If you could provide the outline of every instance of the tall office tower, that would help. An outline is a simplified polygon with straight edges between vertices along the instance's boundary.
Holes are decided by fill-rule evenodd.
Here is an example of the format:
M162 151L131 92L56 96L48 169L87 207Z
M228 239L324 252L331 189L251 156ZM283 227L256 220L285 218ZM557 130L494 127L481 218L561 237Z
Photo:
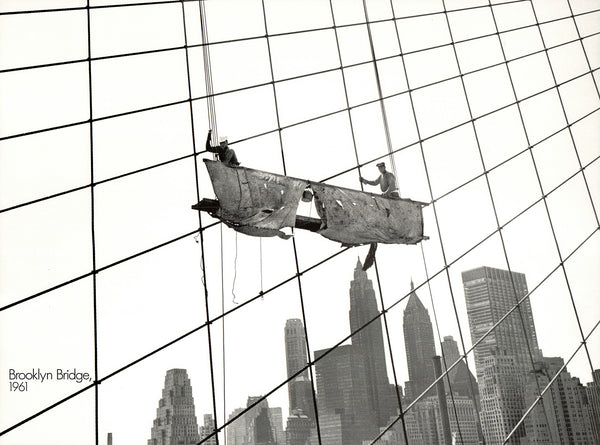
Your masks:
M368 278L366 272L362 270L362 263L358 261L354 271L354 278L350 284L350 305L349 318L351 332L359 331L352 336L352 343L356 353L362 355L366 377L368 398L371 409L375 412L378 425L383 426L388 424L391 416L395 415L398 409L398 403L388 379L381 317L378 317L380 313L377 307L377 302L372 283ZM377 319L364 328L362 327L377 317Z
M409 379L406 383L405 392L408 401L412 401L420 395L435 379L433 360L431 359L436 355L433 332L431 321L427 310L422 303L414 290L414 285L411 280L411 292L403 316L403 327ZM437 392L434 386L428 393L428 395L433 395Z
M287 319L285 327L285 344L287 376L289 378L301 369L305 367L308 359L307 355L306 340L304 327L300 319ZM289 409L289 414L300 410L309 418L314 419L314 409L312 385L309 376L308 368L301 372L301 373L288 383Z
M191 384L185 369L171 369L166 372L164 387L151 432L151 437L148 441L148 445L191 445L199 442L199 431L195 411Z
M204 414L203 418L204 422L199 431L200 441L209 436L213 433L215 429L215 425L214 418L212 414ZM217 441L216 436L212 436L211 438L204 442L207 445L216 445Z
M529 299L525 299L517 310L509 311L528 293L526 279L524 274L486 267L481 267L463 272L462 276L472 343L479 342L473 351L480 394L482 429L488 445L502 443L520 419L524 409L524 393L525 377L532 368L532 361L540 357L531 307ZM518 444L520 436L524 435L524 429L520 427L509 443ZM488 334L489 330L507 314L509 315Z
M338 431L342 439L336 443L340 445L362 445L362 441L373 439L380 432L377 423L376 414L372 409L369 402L367 383L363 355L352 345L343 345L334 349L324 357L322 357L329 349L315 351L317 389L318 395L319 423L321 434L328 436L337 436ZM328 419L325 423L321 419Z
M595 439L592 423L592 410L585 389L576 377L571 377L565 367L542 397L542 404L537 404L524 420L526 435L522 441L522 445L554 444L558 443L565 444L590 445L598 443ZM538 386L544 388L556 375L564 364L563 358L558 357L542 357L540 361L535 363L535 371L529 374L526 385L525 394L526 409L536 401L538 393Z
M595 443L600 443L600 369L595 369L593 372L593 381L588 383L585 388L586 393L590 409L590 415L592 422L592 427Z

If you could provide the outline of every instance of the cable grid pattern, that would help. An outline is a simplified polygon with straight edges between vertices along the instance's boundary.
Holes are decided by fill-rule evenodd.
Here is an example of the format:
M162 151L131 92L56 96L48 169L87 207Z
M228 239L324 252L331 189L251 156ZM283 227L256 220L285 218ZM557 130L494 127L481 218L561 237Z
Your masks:
M566 359L546 383L535 377L532 399L498 442L480 430L481 443L518 443L527 422L540 412L549 426L554 418L544 397L567 370L598 388L599 279L592 269L599 264L600 116L599 72L600 8L596 2L515 0L402 2L395 0L225 1L171 0L148 2L87 0L83 2L32 2L31 8L12 2L0 2L0 41L0 151L0 329L3 377L13 368L86 368L91 379L74 383L45 382L18 395L1 380L3 399L24 404L12 413L0 402L0 444L29 443L36 428L63 425L77 415L82 421L67 432L49 432L48 443L102 443L108 431L132 440L147 440L162 376L168 368L186 368L192 377L197 410L211 414L205 424L212 432L196 443L237 444L233 429L266 403L282 407L285 426L288 384L308 371L315 420L311 444L330 444L328 413L319 398L320 369L356 337L382 322L385 354L397 412L369 443L414 443L415 413L441 379L449 386L449 412L459 419L459 407L449 376L464 363L468 372L477 376L475 353L489 343L507 320L518 317L531 369L535 371L543 348ZM402 197L423 201L426 239L420 246L381 246L371 272L378 303L378 315L348 334L347 288L356 255L363 256L363 248L342 247L297 230L289 241L240 237L218 221L189 207L213 193L202 163L205 133L218 127L232 135L230 142L244 166L358 189L358 177L374 175L376 162L387 161L398 179ZM431 312L436 347L442 358L443 374L413 398L402 392L402 378L408 380L403 351L402 310L415 292ZM509 271L511 310L494 315L481 338L471 338L461 272L488 265ZM307 354L306 366L289 375L284 372L283 327L290 317L302 320ZM452 362L440 347L446 334L457 335L460 359ZM457 422L455 443L468 443L466 426ZM513 272L524 272L531 288L523 294ZM538 327L536 345L525 332L534 321ZM472 404L476 389L469 379Z

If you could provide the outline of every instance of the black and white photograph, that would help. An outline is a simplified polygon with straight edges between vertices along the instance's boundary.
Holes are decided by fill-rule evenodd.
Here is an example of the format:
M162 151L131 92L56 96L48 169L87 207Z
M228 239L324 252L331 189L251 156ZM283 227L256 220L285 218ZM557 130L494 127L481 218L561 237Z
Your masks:
M0 445L600 445L600 0L0 0Z

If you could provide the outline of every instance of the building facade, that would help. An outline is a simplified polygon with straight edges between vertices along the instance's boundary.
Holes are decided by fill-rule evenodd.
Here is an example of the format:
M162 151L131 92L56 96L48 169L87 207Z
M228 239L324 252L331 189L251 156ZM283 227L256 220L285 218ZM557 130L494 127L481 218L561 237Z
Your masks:
M426 388L434 382L435 378L433 359L436 355L432 324L427 310L415 292L413 283L411 281L411 292L403 316L403 328L409 380L406 382L405 395L408 402L412 401L425 391ZM435 395L435 386L426 395Z
M270 408L266 399L260 400L261 396L249 396L247 400L247 410L243 415L239 416L244 410L243 408L237 408L229 415L229 420L237 417L227 428L227 445L281 445L285 444L285 434L283 428L281 407Z
M358 261L354 271L354 277L350 284L350 304L349 319L351 332L357 332L351 337L352 344L358 357L362 357L365 374L367 389L368 402L376 417L378 426L386 426L391 418L398 412L398 402L388 378L381 317L372 283L368 278L367 273L362 270L362 263Z
M285 327L285 343L286 365L288 379L307 365L307 355L306 340L304 327L300 319L287 319ZM308 369L304 369L303 371L288 382L289 413L301 412L310 418L314 420L314 413L313 390L309 375Z
M529 299L523 299L528 293L525 274L487 267L480 267L462 273L463 284L472 343L477 344L474 350L474 357L480 396L482 429L487 445L502 444L520 420L524 410L525 380L533 365L540 356L535 328ZM509 443L518 445L524 433L522 426L511 436ZM517 303L522 300L519 306L513 310Z
M600 369L595 369L592 374L593 378L593 381L588 383L585 388L590 410L591 411L592 427L595 443L600 443Z
M315 363L318 396L319 426L322 437L338 437L338 430L342 440L336 443L340 445L362 445L363 440L373 439L378 434L377 417L370 404L364 362L362 355L353 345L341 345L324 356L329 350L323 350L315 351ZM326 418L328 422L322 422Z
M563 358L558 357L544 357L536 363L535 371L528 376L525 393L525 400L527 408L537 401L538 388L545 388L551 380L555 379L553 383L543 395L541 404L536 405L524 421L526 434L522 445L536 445L560 443L578 445L588 445L597 444L593 428L593 415L589 399L583 386L576 377L572 377L565 368L559 373L564 364Z
M199 429L200 440L202 440L214 433L215 429L215 425L214 418L212 414L204 414L203 419L204 423ZM207 445L216 445L217 441L216 436L213 436L204 442Z
M164 386L151 431L151 437L148 441L148 445L191 445L199 442L199 431L196 417L191 384L185 369L171 369L166 373Z

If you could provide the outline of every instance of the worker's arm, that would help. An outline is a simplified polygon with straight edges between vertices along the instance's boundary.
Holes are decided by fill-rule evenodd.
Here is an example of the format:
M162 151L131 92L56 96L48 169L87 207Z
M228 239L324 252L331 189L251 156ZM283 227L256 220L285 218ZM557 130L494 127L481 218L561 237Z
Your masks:
M212 152L215 153L220 153L220 146L213 147L211 144L211 140L212 130L209 130L207 137L206 144L206 151Z
M380 182L380 177L379 177L375 180L368 180L362 177L360 177L360 179L361 183L365 184L374 185L378 185Z

